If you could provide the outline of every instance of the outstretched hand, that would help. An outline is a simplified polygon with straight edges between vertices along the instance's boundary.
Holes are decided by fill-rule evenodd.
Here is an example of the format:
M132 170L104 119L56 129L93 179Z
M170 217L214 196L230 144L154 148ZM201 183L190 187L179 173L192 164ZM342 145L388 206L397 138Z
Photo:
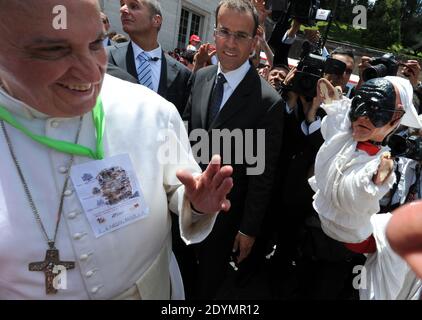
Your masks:
M221 211L228 211L231 205L229 200L226 197L234 185L231 176L234 169L230 166L225 166L221 167L221 157L218 155L214 155L205 171L200 175L195 177L190 173L184 170L179 170L176 174L178 178L185 186L185 193L196 211L203 213L213 213Z

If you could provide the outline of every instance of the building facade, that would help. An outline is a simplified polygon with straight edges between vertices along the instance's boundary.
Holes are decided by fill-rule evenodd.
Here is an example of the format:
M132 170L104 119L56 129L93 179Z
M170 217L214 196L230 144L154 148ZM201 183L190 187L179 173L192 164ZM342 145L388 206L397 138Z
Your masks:
M215 10L218 4L219 0L159 0L162 8L163 24L159 36L159 41L163 49L166 51L174 50L176 48L186 48L190 35L195 34L199 35L203 43L208 42L213 42L213 32L215 21ZM120 5L120 0L100 0L101 7L110 20L112 30L118 33L125 34L121 27L119 11Z

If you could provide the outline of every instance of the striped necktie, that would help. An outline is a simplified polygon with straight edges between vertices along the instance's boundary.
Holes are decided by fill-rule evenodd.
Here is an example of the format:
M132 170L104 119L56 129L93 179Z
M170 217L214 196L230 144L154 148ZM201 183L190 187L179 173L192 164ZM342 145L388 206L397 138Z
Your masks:
M153 90L152 81L152 75L150 62L151 58L147 53L143 52L139 54L137 58L139 62L139 67L138 65L137 71L138 79L140 84L145 86Z

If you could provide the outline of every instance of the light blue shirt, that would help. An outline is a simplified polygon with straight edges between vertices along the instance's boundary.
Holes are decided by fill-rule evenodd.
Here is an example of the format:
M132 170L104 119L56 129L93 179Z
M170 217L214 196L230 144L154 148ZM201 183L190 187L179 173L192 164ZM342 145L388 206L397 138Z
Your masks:
M157 48L150 51L146 51L141 48L135 43L132 41L132 45L134 53L134 58L136 70L137 70L140 64L139 58L138 60L137 58L140 53L145 52L152 58L158 58L158 60L156 61L150 61L151 70L151 74L153 90L157 93L160 81L161 69L162 50L160 44Z

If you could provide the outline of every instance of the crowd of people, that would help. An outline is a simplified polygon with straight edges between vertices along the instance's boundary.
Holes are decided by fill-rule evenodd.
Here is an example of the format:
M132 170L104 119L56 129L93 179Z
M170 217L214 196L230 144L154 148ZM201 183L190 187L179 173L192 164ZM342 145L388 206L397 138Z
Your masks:
M109 21L96 0L64 1L70 28L65 30L50 28L56 1L0 1L0 137L0 261L0 299L260 299L420 299L422 290L421 271L421 200L422 124L420 62L406 59L393 74L362 80L372 66L370 57L357 58L352 50L341 46L332 51L318 47L321 36L318 31L306 29L303 36L322 56L328 67L316 78L303 70L302 60L297 67L288 64L290 47L298 38L302 22L294 17L284 29L274 28L270 43L265 24L271 12L262 0L221 0L215 10L214 43L204 43L198 35L190 35L188 47L165 52L157 39L164 17L158 0L120 0L120 17L125 36L111 34ZM356 86L350 85L350 78L358 63L360 81ZM365 274L357 284L356 266ZM104 202L105 195L113 195L113 205ZM268 289L265 296L255 288ZM313 87L303 86L312 79Z

